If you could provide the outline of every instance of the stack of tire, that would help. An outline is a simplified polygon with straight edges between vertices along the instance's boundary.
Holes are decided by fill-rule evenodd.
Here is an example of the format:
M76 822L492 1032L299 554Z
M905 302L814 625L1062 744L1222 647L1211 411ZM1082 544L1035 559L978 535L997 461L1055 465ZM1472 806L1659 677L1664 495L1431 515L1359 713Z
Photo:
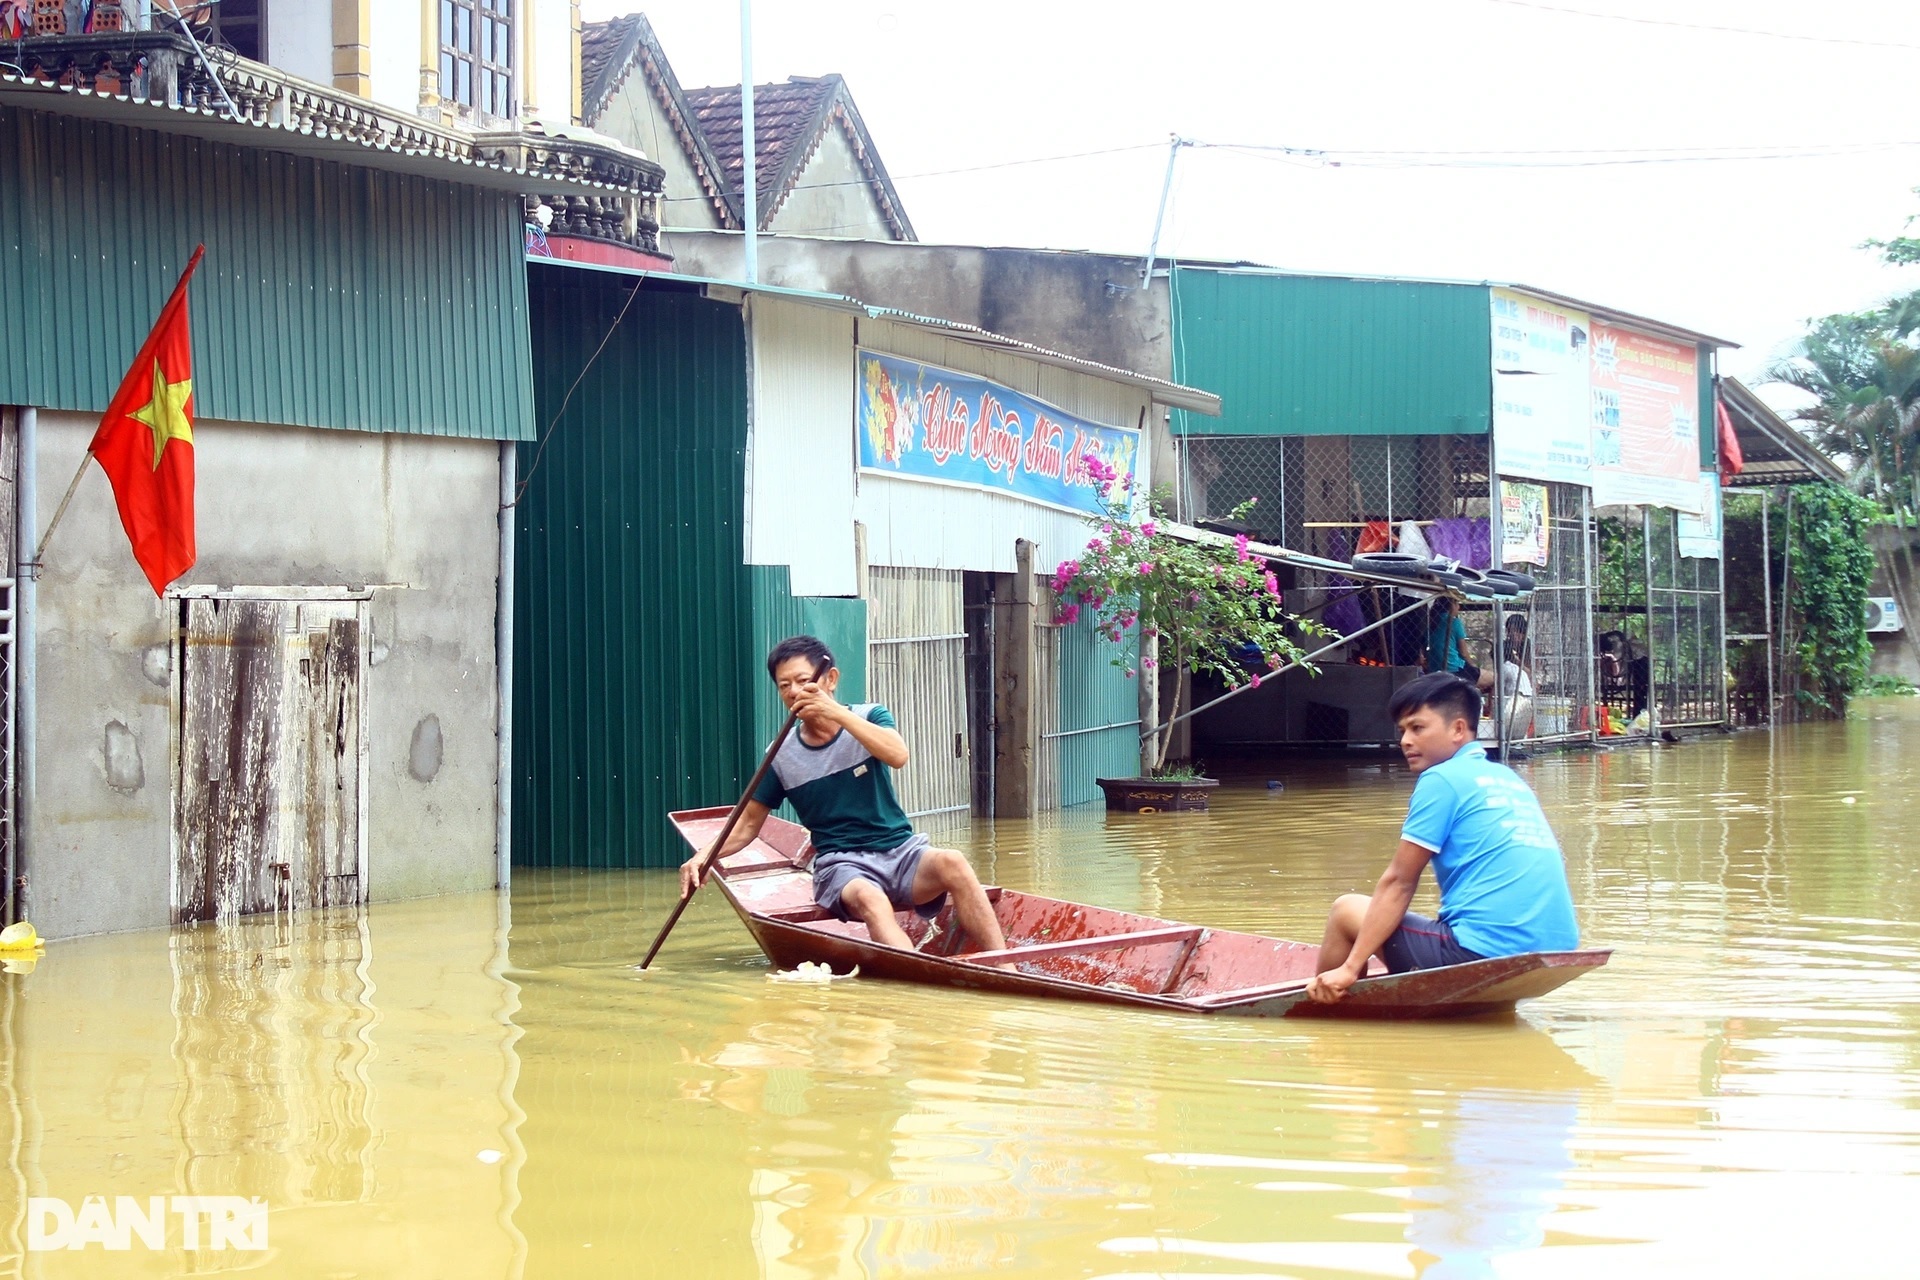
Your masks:
M1469 598L1512 600L1531 594L1537 585L1529 574L1500 568L1476 569L1446 557L1425 558L1409 553L1385 551L1360 553L1352 558L1351 564L1354 569L1371 574L1433 583Z

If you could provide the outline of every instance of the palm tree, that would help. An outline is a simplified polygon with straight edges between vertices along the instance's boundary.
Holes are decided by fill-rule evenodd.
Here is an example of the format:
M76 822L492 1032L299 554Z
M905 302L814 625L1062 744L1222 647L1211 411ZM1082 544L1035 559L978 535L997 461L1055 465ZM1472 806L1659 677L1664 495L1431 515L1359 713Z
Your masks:
M1832 316L1814 325L1797 356L1770 369L1769 377L1812 395L1815 403L1793 414L1817 447L1847 467L1854 488L1886 506L1900 506L1913 491L1920 465L1920 349L1893 335L1890 312Z

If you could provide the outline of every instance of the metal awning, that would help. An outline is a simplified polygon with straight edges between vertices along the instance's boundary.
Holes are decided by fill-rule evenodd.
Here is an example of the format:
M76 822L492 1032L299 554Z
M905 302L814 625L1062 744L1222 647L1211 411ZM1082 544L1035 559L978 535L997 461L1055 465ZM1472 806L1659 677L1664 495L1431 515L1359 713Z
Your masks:
M1736 378L1722 377L1719 389L1745 463L1741 472L1722 484L1728 488L1751 488L1782 484L1801 484L1825 481L1845 485L1846 477L1840 468Z

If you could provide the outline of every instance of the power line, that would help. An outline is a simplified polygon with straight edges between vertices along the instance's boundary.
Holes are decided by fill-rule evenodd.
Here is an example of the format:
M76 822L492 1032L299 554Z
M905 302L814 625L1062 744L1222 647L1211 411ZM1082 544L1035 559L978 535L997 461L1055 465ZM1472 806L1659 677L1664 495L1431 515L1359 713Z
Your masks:
M1661 164L1702 163L1839 157L1920 146L1920 139L1824 144L1757 144L1726 147L1445 151L1380 151L1308 148L1283 145L1195 142L1194 147L1227 151L1315 167L1505 169L1606 167Z
M889 175L892 181L899 182L994 170L1150 150L1155 152L1166 145L1160 141L1044 156L1032 157L931 171L893 175ZM848 186L871 186L869 179L859 178L833 181L796 184L791 190L812 190ZM711 198L706 196L666 197L665 202L705 201Z
M1538 2L1538 0L1484 0L1484 2L1562 15L1651 26L1822 44L1897 50L1920 50L1920 44L1849 37L1803 34L1717 24L1700 23L1589 10Z

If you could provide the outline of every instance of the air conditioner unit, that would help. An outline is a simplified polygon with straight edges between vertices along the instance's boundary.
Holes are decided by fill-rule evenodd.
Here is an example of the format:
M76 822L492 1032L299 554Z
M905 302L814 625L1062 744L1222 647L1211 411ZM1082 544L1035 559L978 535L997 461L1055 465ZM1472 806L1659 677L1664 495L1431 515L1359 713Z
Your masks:
M1869 633L1888 633L1902 631L1903 624L1897 599L1892 597L1868 597L1866 601L1866 628Z

